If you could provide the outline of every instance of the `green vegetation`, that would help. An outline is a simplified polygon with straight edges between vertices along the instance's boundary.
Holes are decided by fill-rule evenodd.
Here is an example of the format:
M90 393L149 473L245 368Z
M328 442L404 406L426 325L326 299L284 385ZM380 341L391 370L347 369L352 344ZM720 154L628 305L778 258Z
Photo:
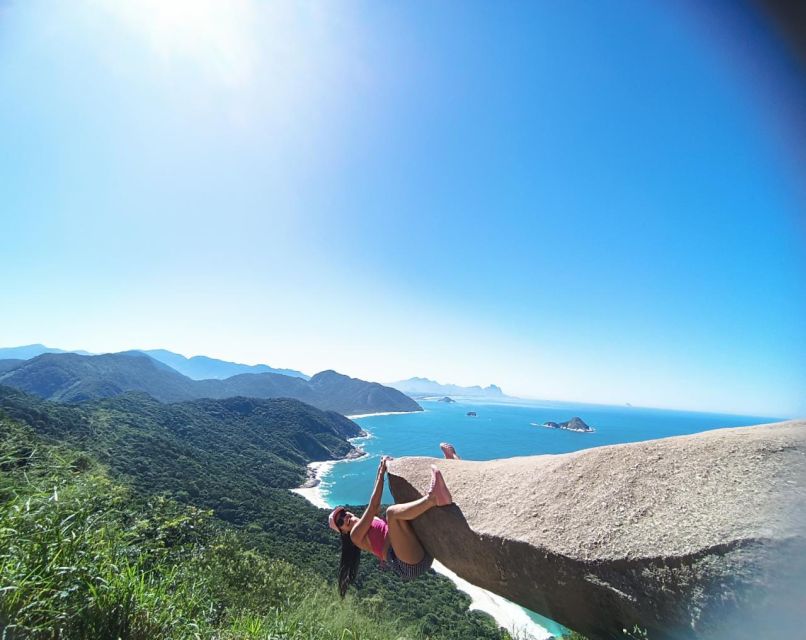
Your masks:
M45 399L67 403L79 403L91 400L114 397L127 392L141 392L163 402L177 402L203 398L231 398L239 396L254 398L294 398L324 410L332 410L347 415L386 411L415 411L423 409L413 400L398 390L378 384L352 378L330 371L319 372L309 380L273 373L252 373L236 375L225 379L192 380L168 366L138 351L87 356L72 353L47 353L11 366L0 364L0 383Z
M635 624L631 631L625 628L622 630L623 636L626 640L650 640L647 631ZM562 636L562 640L589 640L586 636L574 631L570 631L570 632Z
M385 616L380 617L354 598L344 602L319 578L280 560L271 560L247 548L242 535L216 525L209 513L164 499L141 503L125 488L111 481L103 469L85 455L42 443L28 430L2 419L0 454L0 550L0 629L6 638L114 638L137 639L172 638L379 638L415 637L419 632Z
M467 610L469 599L444 578L432 573L408 584L377 568L375 558L364 558L356 587L342 602L333 583L339 558L337 537L326 528L326 513L286 490L304 478L304 464L315 457L328 458L347 449L343 423L327 419L328 415L295 401L233 399L164 405L142 395L129 395L74 407L41 401L0 386L0 584L0 626L9 638L402 638L507 638L488 615Z

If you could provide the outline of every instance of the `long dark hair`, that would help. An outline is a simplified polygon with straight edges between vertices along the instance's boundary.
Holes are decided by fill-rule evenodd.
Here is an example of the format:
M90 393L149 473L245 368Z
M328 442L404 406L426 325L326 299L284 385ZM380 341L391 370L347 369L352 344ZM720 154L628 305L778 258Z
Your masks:
M339 592L341 597L344 597L350 584L354 582L356 578L360 561L361 549L352 542L350 534L341 533L342 550L339 571Z

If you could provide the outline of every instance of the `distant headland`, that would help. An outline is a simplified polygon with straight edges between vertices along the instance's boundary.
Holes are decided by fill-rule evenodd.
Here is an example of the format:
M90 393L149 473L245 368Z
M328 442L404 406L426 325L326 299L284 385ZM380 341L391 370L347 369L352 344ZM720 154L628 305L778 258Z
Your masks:
M427 378L414 377L404 380L385 384L414 398L422 398L432 396L455 396L479 398L507 398L501 388L493 384L483 387L477 385L467 387L451 384L443 384Z

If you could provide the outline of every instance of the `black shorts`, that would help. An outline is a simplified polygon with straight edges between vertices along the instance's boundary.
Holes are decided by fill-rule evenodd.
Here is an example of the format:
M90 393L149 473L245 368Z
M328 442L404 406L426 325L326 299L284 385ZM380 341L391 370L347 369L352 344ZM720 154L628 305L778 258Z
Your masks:
M388 557L387 562L390 569L397 575L405 580L410 580L418 577L428 570L431 566L434 560L427 552L421 561L414 565L404 562L397 557L391 545L388 552Z

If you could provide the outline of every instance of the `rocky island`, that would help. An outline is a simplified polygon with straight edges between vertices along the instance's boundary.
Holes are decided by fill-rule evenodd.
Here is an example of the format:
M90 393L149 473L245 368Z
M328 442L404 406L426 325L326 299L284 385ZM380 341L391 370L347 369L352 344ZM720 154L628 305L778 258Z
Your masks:
M456 403L456 401L448 396L444 396L437 401L439 402L451 404L449 403Z
M595 430L578 417L573 417L572 419L561 423L557 423L552 421L545 422L542 426L547 428L567 430L581 432L592 432Z

